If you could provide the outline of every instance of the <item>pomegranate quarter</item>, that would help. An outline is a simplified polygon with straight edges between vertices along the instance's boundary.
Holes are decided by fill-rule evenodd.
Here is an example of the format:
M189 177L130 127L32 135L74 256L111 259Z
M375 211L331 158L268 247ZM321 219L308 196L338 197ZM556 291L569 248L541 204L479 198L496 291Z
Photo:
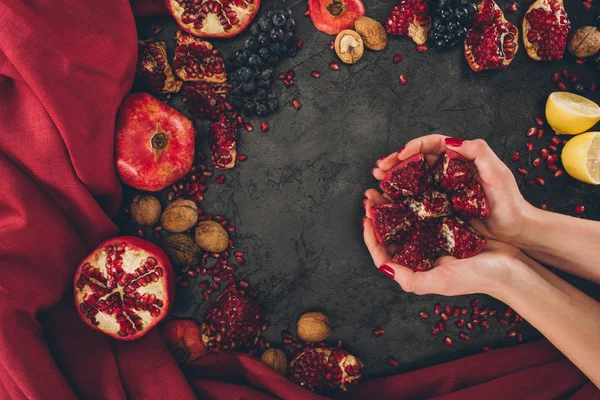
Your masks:
M84 259L77 269L74 278L75 303L82 320L91 327L119 340L134 340L143 336L166 316L174 296L174 274L171 263L165 253L156 245L135 237L118 237L103 242L89 255Z

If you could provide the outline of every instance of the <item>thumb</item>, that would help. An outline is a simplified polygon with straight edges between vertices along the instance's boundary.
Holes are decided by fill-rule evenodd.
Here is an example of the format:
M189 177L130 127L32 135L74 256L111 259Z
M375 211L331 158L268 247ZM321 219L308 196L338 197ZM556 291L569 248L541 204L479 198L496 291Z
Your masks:
M410 292L411 284L415 274L413 270L404 266L393 262L390 260L379 266L379 271L386 276L396 281L402 288L405 292Z

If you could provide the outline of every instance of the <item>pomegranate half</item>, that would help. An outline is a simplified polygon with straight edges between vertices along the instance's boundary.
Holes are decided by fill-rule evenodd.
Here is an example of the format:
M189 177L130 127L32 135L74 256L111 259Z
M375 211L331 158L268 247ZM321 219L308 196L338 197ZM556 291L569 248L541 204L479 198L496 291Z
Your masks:
M562 0L537 0L531 5L526 13L522 23L524 44L529 57L538 61L553 61L562 60L566 48L570 24L564 5Z
M192 35L205 38L226 38L236 36L246 29L257 14L260 4L260 0L237 0L233 1L223 0L164 0L167 8L181 28Z
M361 0L308 0L308 8L310 13L310 17L316 29L329 35L336 35L343 30L348 29L353 29L355 20L365 15L365 7Z
M174 274L172 266L166 254L156 245L138 238L125 236L110 239L102 243L82 261L76 271L74 279L74 294L76 307L83 321L91 327L119 340L134 340L143 336L167 315L174 296Z

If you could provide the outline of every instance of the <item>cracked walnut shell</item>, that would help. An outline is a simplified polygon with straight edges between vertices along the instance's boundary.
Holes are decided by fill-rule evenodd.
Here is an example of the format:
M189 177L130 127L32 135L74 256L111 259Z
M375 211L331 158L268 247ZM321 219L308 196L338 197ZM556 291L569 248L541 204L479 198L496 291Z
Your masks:
M361 36L356 32L349 29L340 31L335 40L335 50L340 60L347 64L354 64L361 58L364 52L364 45Z

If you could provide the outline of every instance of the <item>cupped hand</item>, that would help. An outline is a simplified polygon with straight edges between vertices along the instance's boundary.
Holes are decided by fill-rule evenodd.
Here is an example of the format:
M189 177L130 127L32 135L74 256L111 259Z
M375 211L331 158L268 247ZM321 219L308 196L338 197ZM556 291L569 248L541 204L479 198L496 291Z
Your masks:
M523 264L518 261L526 257L518 248L495 240L489 240L485 250L472 258L462 259L446 256L439 259L434 268L428 271L420 271L416 272L391 260L395 250L394 246L384 246L379 243L375 235L370 212L372 206L388 202L376 189L370 189L365 194L367 198L364 203L366 212L366 216L363 221L364 239L375 265L383 273L396 281L404 291L421 295L426 294L436 294L451 296L478 293L492 294L511 281L511 277L516 268Z
M512 173L509 169L497 156L484 140L479 139L464 141L437 134L433 134L412 140L401 150L377 161L377 167L372 171L375 179L382 180L388 171L402 161L416 154L424 153L429 164L433 165L442 153L448 149L452 150L466 158L473 161L476 168L475 177L482 186L489 203L490 215L482 220L472 220L471 224L480 233L489 238L508 243L514 242L523 228L526 218L534 209L522 196Z

